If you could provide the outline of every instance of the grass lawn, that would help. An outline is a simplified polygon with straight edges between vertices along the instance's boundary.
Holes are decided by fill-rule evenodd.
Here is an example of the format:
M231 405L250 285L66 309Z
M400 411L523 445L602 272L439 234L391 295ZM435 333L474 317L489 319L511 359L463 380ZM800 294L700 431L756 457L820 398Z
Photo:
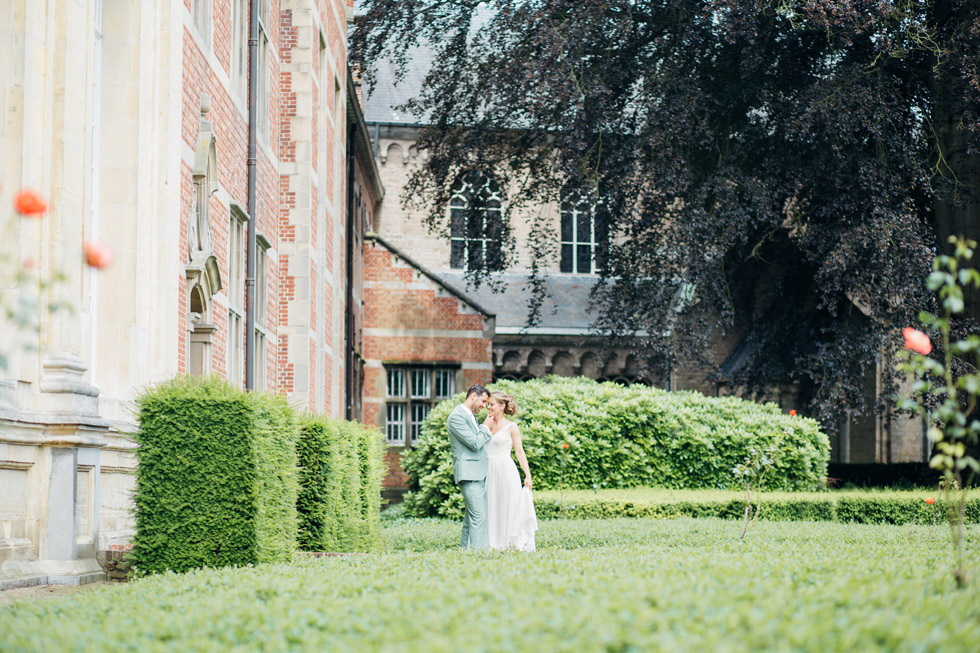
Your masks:
M980 527L969 527L972 586L959 591L950 587L948 530L944 527L797 522L759 522L744 545L737 544L737 521L682 519L542 520L537 553L464 554L456 549L459 524L440 520L393 520L384 527L387 553L309 560L251 568L198 571L179 576L164 575L47 601L20 601L0 608L0 651L116 650L505 651L718 651L796 650L819 651L975 651L980 640Z

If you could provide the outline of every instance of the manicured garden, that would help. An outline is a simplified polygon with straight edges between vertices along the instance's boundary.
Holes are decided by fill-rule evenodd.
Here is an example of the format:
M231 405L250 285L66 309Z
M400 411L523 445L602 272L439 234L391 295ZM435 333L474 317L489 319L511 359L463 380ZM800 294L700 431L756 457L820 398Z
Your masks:
M536 553L460 552L457 493L446 470L445 402L432 410L422 440L404 459L415 483L406 503L380 512L381 440L377 431L343 421L298 416L279 398L242 393L221 382L184 379L160 386L142 397L135 546L132 558L138 579L53 600L19 600L0 608L0 651L304 650L405 651L861 650L972 651L980 639L980 492L965 494L966 554L956 586L945 495L932 490L829 490L825 487L828 441L814 421L782 414L774 405L554 378L539 382L502 384L522 402L522 426L534 471L540 528ZM762 505L752 531L744 530L746 486ZM641 487L660 478L661 488ZM325 551L349 554L315 557Z
M456 550L460 524L445 519L388 520L382 534L386 552L155 576L62 599L16 603L0 609L0 649L7 651L76 650L204 650L499 651L753 650L972 651L980 639L980 582L956 591L951 580L947 529L944 524L904 526L799 522L761 522L739 546L737 522L714 519L666 519L542 520L537 553L464 554ZM980 531L970 526L968 550L976 552ZM975 578L980 561L971 553L970 568Z

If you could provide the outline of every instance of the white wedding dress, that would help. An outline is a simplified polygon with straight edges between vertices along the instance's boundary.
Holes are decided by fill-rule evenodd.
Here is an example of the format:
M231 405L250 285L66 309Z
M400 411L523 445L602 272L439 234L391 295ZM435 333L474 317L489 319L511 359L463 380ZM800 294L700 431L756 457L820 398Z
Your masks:
M490 548L496 550L512 549L522 551L535 551L535 532L538 528L531 490L523 487L518 469L511 457L512 441L509 425L493 435L486 446L488 457L488 469L486 481L488 536Z

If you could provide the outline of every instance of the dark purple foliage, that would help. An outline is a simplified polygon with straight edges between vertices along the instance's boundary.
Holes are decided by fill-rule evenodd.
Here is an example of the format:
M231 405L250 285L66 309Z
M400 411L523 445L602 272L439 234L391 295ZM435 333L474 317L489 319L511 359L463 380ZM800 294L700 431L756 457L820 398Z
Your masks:
M596 329L617 344L630 344L655 368L679 361L715 369L719 363L704 354L708 340L724 332L745 335L745 359L732 380L759 386L778 378L792 378L829 426L842 408L870 409L861 402L863 378L878 358L901 346L895 328L914 323L918 311L931 306L924 284L939 239L953 229L976 229L980 134L980 3L963 0L827 0L767 2L742 0L496 0L484 3L440 0L370 0L353 36L352 54L371 84L371 62L387 57L406 65L414 45L434 47L438 52L421 94L410 106L427 126L419 137L429 161L411 178L406 200L426 208L431 228L446 232L449 190L461 171L479 168L505 180L511 215L535 219L529 208L556 201L568 185L598 189L611 238L604 260L604 280L595 295ZM557 256L554 226L541 220L530 243L533 275L540 274L539 262Z

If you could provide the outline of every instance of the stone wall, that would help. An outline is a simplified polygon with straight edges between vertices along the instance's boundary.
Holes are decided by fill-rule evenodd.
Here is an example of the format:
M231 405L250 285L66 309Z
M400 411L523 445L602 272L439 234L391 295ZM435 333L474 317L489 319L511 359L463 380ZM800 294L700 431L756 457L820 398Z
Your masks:
M15 264L30 258L43 275L65 272L67 280L28 300L71 304L75 310L43 315L39 336L9 333L10 324L0 324L0 341L12 357L0 375L0 587L49 582L78 583L102 577L97 553L126 550L133 536L132 495L135 479L133 398L145 386L188 372L229 376L241 384L244 377L244 269L234 285L235 261L244 259L244 242L234 243L234 224L254 220L265 257L265 317L256 323L265 346L256 356L266 362L256 387L286 393L310 409L342 417L346 180L346 29L352 14L352 0L269 0L261 40L267 44L263 82L267 92L257 152L257 203L255 215L247 216L247 59L242 29L247 0L212 0L208 20L196 23L188 2L92 0L54 4L14 0L0 4L0 118L0 191L5 207L18 187L34 187L51 200L51 210L41 220L15 219L3 253ZM113 266L97 273L82 263L82 242L103 241L115 251ZM235 313L243 324L237 334L231 329Z

